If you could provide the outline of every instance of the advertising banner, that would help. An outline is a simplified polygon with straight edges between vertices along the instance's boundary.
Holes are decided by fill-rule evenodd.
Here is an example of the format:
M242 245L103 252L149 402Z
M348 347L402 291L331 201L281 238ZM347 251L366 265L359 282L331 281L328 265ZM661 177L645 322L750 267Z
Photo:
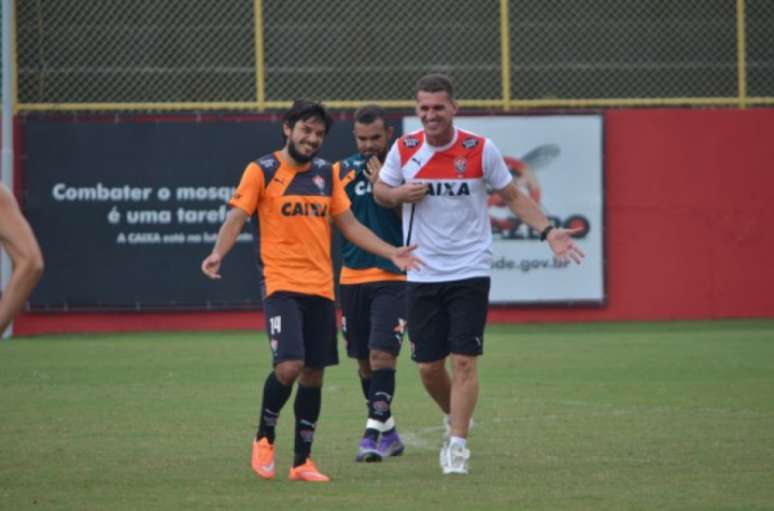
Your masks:
M605 298L604 274L603 177L603 119L601 115L569 115L565 116L460 116L455 118L456 126L490 138L501 151L509 168L522 189L538 202L544 212L555 225L569 228L578 227L582 229L576 240L587 256L581 265L563 263L554 259L547 245L539 241L539 235L516 217L495 193L490 193L488 206L493 235L493 252L491 302L505 304L531 304L573 302L602 303ZM422 128L417 117L406 117L403 126L405 134Z
M212 281L203 276L199 265L211 250L229 208L226 204L247 163L283 146L279 119L195 122L189 120L154 122L70 122L28 119L24 124L24 207L46 257L46 273L29 300L33 310L259 307L261 303L252 232L246 228L222 264L220 280ZM327 158L340 157L354 150L350 122L336 123L320 155Z
M229 207L225 204L247 163L282 146L278 117L198 121L185 119L107 122L27 119L22 124L24 207L47 259L46 273L29 300L33 310L194 308L207 309L260 306L254 244L248 228L223 262L221 281L211 281L203 276L198 266L211 249ZM603 236L602 117L593 115L570 116L488 117L457 117L457 125L489 137L496 143L520 184L530 183L545 213L558 225L583 227L578 241L587 256L582 266L558 264L536 234L520 222L492 194L489 209L494 236L492 303L600 302L604 301ZM332 160L354 153L350 121L336 121L319 156ZM416 118L404 118L403 129L419 129Z

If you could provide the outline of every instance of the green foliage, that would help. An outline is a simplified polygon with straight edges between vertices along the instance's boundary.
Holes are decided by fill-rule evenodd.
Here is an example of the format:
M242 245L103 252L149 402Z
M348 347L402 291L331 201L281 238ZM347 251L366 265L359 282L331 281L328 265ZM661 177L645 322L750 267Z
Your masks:
M471 475L443 477L436 461L442 432L440 414L425 393L406 350L400 364L394 412L407 448L404 456L376 464L355 464L354 454L365 423L365 409L353 362L346 360L326 373L322 413L313 453L317 465L335 480L327 486L288 482L286 478L292 451L292 402L283 410L278 435L278 481L261 481L249 470L249 449L257 418L262 383L269 369L269 353L263 333L194 333L41 337L0 342L0 510L290 509L339 510L389 509L662 510L774 509L774 321L758 320L677 323L491 326L480 365L481 395L471 438Z

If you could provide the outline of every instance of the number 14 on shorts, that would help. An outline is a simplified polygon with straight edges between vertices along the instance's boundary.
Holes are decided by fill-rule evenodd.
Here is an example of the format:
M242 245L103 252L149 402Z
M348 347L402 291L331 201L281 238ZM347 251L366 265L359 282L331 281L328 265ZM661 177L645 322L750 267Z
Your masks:
M281 321L282 317L278 315L277 316L273 316L269 318L270 335L274 336L273 335L281 333Z

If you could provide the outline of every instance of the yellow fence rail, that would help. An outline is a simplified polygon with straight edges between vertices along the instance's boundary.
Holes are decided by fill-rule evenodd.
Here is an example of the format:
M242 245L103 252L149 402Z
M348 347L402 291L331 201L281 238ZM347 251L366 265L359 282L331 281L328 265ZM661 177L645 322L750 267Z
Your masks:
M15 32L15 110L19 112L138 111L266 111L286 108L296 96L317 99L336 109L351 109L372 101L394 109L411 109L414 80L428 72L445 72L453 78L460 103L465 107L490 110L633 107L724 106L743 108L774 104L774 3L769 0L706 0L615 2L607 0L482 0L478 3L461 0L340 0L331 3L312 0L263 0L220 2L193 0L110 2L71 0L67 2L16 1Z

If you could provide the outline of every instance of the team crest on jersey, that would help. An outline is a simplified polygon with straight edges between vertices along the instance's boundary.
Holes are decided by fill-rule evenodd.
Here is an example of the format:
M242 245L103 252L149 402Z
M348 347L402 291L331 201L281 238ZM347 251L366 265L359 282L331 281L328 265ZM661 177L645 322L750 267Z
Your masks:
M467 149L471 149L475 147L479 144L479 140L475 138L465 138L462 143L463 147Z
M418 138L412 136L408 136L404 138L404 145L408 148L413 148L417 146L418 146L419 142Z
M313 177L313 181L316 187L317 187L321 194L323 194L325 187L325 180L322 176L318 175L317 175Z
M276 356L278 348L279 341L277 339L273 338L270 341L270 346L273 354Z
M467 160L462 157L458 157L454 159L454 164L455 170L459 176L462 176L465 172L467 165Z

